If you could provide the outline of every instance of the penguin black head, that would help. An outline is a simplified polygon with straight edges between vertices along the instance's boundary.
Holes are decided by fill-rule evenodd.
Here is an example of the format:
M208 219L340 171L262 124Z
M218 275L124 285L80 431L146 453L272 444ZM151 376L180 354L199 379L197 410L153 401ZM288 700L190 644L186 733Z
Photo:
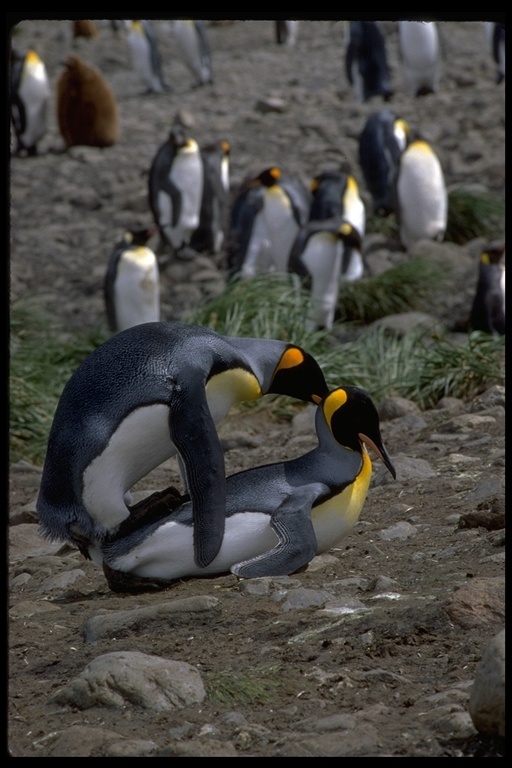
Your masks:
M315 358L300 347L291 344L284 352L275 369L269 389L267 394L281 394L317 404L328 394L328 388L322 371Z
M362 239L360 234L349 222L343 222L338 229L338 237L344 241L348 247L360 250L362 249Z
M263 171L258 175L257 179L263 186L270 187L278 183L282 175L281 171L278 167L274 166Z
M371 447L383 462L395 480L396 478L396 471L382 440L380 432L379 416L376 408L368 393L359 388L351 386L345 386L330 392L324 400L322 406L325 418L335 439L341 445L356 451L360 452L362 443Z
M124 237L125 242L131 245L138 246L145 246L154 233L157 231L156 228L142 228L140 229L130 229L125 232Z

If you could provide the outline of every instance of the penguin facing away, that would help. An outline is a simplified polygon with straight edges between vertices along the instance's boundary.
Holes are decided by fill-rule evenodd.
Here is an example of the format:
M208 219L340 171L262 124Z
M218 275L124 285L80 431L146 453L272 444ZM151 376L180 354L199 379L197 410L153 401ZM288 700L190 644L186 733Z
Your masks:
M229 257L228 271L232 274L239 273L243 279L248 279L264 272L275 271L283 274L287 274L289 253L300 228L307 222L311 205L311 195L299 176L292 173L284 173L278 166L273 166L243 183L233 205L231 219L232 239L235 245Z
M162 93L167 87L163 77L160 52L153 24L150 20L136 20L128 21L128 28L127 39L133 68L146 88L145 93Z
M160 288L158 262L156 256L146 244L155 230L150 229L128 230L115 246L109 258L104 283L104 295L109 329L115 333L138 324L160 320Z
M200 149L195 139L189 136L186 129L179 120L175 120L168 138L159 148L150 166L148 185L150 207L155 221L159 229L161 240L160 251L167 245L177 257L187 258L188 254L187 250L193 233L199 226L204 179L204 172Z
M367 188L371 196L373 211L377 216L386 216L393 212L395 203L393 195L393 187L400 157L410 140L410 131L408 123L404 120L398 117L394 111L387 109L382 109L369 114L359 138L359 162Z
M385 38L378 23L374 21L349 21L348 38L345 53L345 71L347 79L353 89L356 99L360 102L366 102L375 97L382 97L386 102L391 99L393 92L387 58Z
M170 511L159 519L125 532L122 525L118 535L91 550L91 557L99 565L103 564L106 577L114 591L166 586L166 582L182 578L231 572L239 577L250 578L291 574L303 567L315 556L337 545L355 525L366 500L372 473L372 463L367 447L371 447L396 479L395 469L382 440L377 410L367 392L355 387L341 387L330 392L317 408L315 425L318 439L318 446L298 458L257 467L227 477L226 518L225 534L218 555L208 566L201 568L194 562L193 543L193 518L189 497L173 498Z
M332 218L319 221L311 221L302 228L291 250L289 262L289 271L301 280L293 280L299 288L300 281L309 286L313 315L305 321L308 330L321 329L332 329L335 317L341 280L352 281L362 277L364 270L361 235L346 219Z
M490 334L505 335L505 268L504 257L505 247L504 243L496 245L491 244L481 252L479 259L479 268L477 286L472 305L469 322L469 329L475 331L483 331Z
M76 55L68 55L63 62L65 69L58 78L56 88L57 116L59 129L67 147L82 145L101 147L111 146L118 141L120 134L119 114L115 95L100 71Z
M230 182L229 172L230 154L230 145L228 141L223 140L201 147L200 153L203 165L203 190L199 224L192 234L190 241L190 245L195 251L216 254L221 250L224 240L228 213Z
M448 209L448 196L443 172L439 159L430 144L421 139L411 142L401 155L396 180L396 212L401 242L406 250L410 250L419 239L428 239L442 241L446 230Z
M441 53L437 26L435 22L413 21L398 21L399 54L402 62L407 93L414 98L437 92L439 88L441 75Z
M203 21L199 20L173 20L173 33L182 59L196 79L194 86L196 87L213 83L213 73L211 52Z
M50 97L50 86L46 68L43 62L34 50L29 49L25 54L11 48L10 99L11 120L15 132L17 144L14 154L32 156L37 155L37 144L47 131L47 110Z
M219 553L224 533L226 493L224 456L215 426L235 403L259 398L265 394L282 394L317 403L327 394L327 387L321 368L312 356L294 344L271 339L225 337L210 329L174 322L138 324L115 335L94 350L72 375L61 395L50 432L37 505L42 535L51 539L69 541L84 552L118 530L121 523L130 517L129 492L136 482L176 453L186 491L190 494L193 513L195 559L200 568L209 565Z

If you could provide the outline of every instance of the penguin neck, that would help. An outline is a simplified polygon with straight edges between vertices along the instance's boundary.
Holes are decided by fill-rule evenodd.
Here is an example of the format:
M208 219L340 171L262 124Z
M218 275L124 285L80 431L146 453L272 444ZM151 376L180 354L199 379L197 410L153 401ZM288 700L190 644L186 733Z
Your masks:
M262 391L258 380L254 374L242 368L232 368L212 376L208 381L206 387L206 394L209 410L215 422L222 418L234 404L243 401L255 400L262 396Z

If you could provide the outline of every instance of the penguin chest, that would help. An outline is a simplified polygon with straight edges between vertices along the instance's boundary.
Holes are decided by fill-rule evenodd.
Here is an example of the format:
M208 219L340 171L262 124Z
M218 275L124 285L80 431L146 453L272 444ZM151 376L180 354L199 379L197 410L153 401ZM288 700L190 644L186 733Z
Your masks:
M128 40L132 64L133 68L143 83L150 89L161 91L162 89L159 79L153 68L151 44L142 32L133 32L128 35Z
M366 499L371 480L372 466L370 457L366 449L364 449L361 471L351 484L325 502L312 508L312 520L317 540L317 555L333 547L348 534L357 522Z
M438 159L428 146L420 142L418 146L407 150L402 156L397 186L401 238L404 245L408 248L421 238L440 239L444 234L447 222L447 193L442 170Z
M343 244L332 232L320 232L311 236L308 240L301 256L301 261L311 277L311 297L313 305L312 310L316 327L331 328L333 324L338 295L341 272Z
M181 210L178 224L183 228L193 230L199 226L200 210L203 191L203 167L197 146L178 153L173 162L170 173L170 178L173 184L181 191Z
M294 217L291 202L286 193L279 186L269 188L265 196L264 209L264 216L270 238L275 268L282 273L287 270L288 257L292 246L299 230L299 226Z
M50 87L45 67L39 58L29 53L26 61L19 88L19 96L24 106L25 112L25 130L22 139L26 145L30 146L39 140L46 130L47 106L50 95Z
M119 259L114 289L114 299L117 331L142 323L160 320L160 293L158 267L155 255L149 248L141 247L132 251L128 251Z

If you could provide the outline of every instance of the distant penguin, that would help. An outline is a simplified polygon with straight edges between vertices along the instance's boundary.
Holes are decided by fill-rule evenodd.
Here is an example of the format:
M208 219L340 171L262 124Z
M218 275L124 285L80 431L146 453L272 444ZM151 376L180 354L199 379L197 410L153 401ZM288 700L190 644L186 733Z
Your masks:
M505 30L505 24L497 22L484 22L486 32L491 55L495 67L496 77L496 84L501 84L505 78L505 57L506 53Z
M441 73L441 55L438 29L435 22L413 21L398 21L398 30L399 53L402 63L406 87L409 96L418 97L437 92L439 88Z
M56 93L57 117L59 129L67 147L82 145L101 147L111 146L119 140L120 132L119 111L114 93L100 71L74 55L68 55L63 62L65 69L57 80Z
M47 111L51 92L46 67L36 52L30 49L25 54L11 48L10 101L11 118L15 133L17 142L15 154L37 155L37 145L47 130Z
M122 523L118 535L91 550L92 559L101 567L113 592L137 591L162 587L176 579L205 576L230 572L239 577L248 578L289 575L306 566L312 558L338 545L357 523L369 490L372 473L372 461L367 446L380 458L392 477L396 479L396 471L381 436L378 412L369 395L363 389L347 386L332 390L317 408L315 419L318 446L297 458L256 467L231 475L226 480L226 518L225 533L218 555L206 568L195 564L193 545L193 518L190 499L179 497L172 488L155 496L160 508L160 518L124 531Z
M155 254L146 244L154 232L150 228L139 230L128 230L116 245L109 258L104 283L104 293L109 329L115 333L138 324L160 320L160 291L158 263Z
M135 483L177 453L185 490L191 496L193 512L195 562L202 568L210 564L220 551L224 530L226 495L224 454L215 426L236 402L257 399L266 394L282 394L317 403L328 393L325 378L316 360L303 349L289 342L270 339L221 336L208 328L175 322L138 324L115 335L95 349L76 370L62 391L50 432L37 505L42 534L50 539L68 541L84 552L118 530L121 523L130 517L129 492Z
M284 172L278 166L273 166L263 171L255 177L248 179L243 183L233 204L231 219L231 238L234 245L229 254L228 267L230 274L239 274L241 278L247 279L268 271L274 271L286 274L289 254L294 241L300 229L308 220L311 203L311 196L301 177L294 173Z
M471 310L469 324L470 330L481 331L491 334L505 335L505 264L504 260L505 244L489 244L481 253L479 259L479 268L477 286Z
M389 67L387 58L385 38L377 21L349 21L348 38L345 53L345 71L348 81L352 87L356 98L360 102L366 102L375 97L382 97L385 101L389 101L393 94Z
M207 252L211 254L218 254L224 243L228 214L230 183L229 171L230 157L230 145L228 141L223 140L201 147L201 155L204 181L199 224L192 234L190 241L190 247L199 252Z
M372 198L373 214L380 216L387 216L394 211L393 186L398 167L399 159L410 139L410 131L408 123L404 120L398 117L394 111L387 109L382 109L370 114L359 137L359 162L367 188Z
M213 83L213 73L211 52L203 21L197 20L173 20L173 34L177 44L179 53L183 61L192 73L196 79L194 85L198 87L206 84Z
M422 140L412 141L401 155L396 180L396 212L401 242L407 251L420 239L429 239L442 241L446 230L448 209L448 196L443 172L439 159L430 144Z
M341 281L354 281L363 276L364 270L361 235L350 223L339 218L312 220L301 229L291 250L289 261L289 270L295 277L294 282L299 287L302 283L310 292L312 316L306 319L307 330L324 329L331 330L335 319L340 286Z
M336 218L341 218L355 228L359 234L360 238L364 237L366 226L366 212L364 203L360 195L357 181L351 173L343 171L329 171L321 171L313 179L311 185L312 200L309 217L311 221Z
M162 93L167 87L163 78L160 53L157 40L152 22L148 20L137 20L128 21L127 39L133 68L142 82L146 87L146 93Z
M168 138L159 148L151 164L149 174L149 203L155 222L159 228L161 239L160 252L166 246L171 248L173 254L179 258L190 258L190 242L193 232L200 226L200 216L204 182L204 169L200 149L196 140L190 137L186 128L179 119L175 119Z
M281 45L294 46L297 40L299 25L299 20L285 20L279 19L274 21L275 27L275 37L277 44Z

